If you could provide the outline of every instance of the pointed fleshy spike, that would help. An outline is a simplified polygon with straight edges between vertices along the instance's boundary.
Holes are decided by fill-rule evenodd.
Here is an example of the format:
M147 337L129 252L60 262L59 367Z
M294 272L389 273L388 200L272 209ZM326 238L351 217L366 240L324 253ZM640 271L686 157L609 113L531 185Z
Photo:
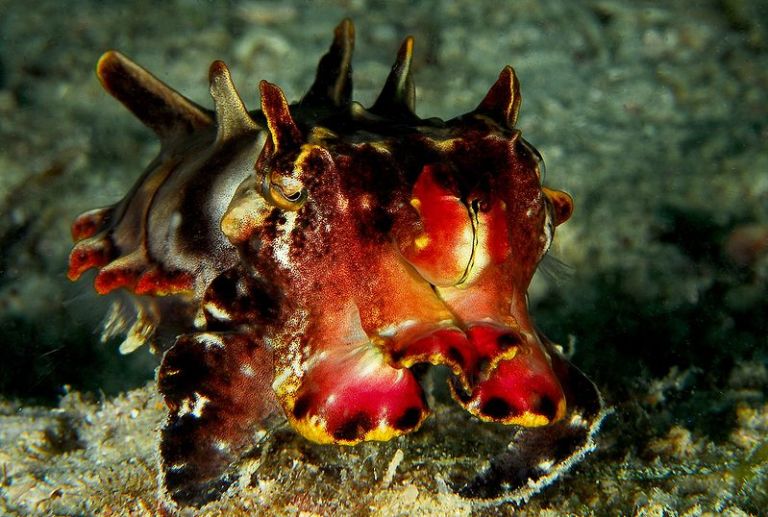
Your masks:
M483 100L472 113L486 115L498 123L510 129L514 128L516 122L521 101L519 83L514 71L511 66L506 66L501 72L498 79L490 89Z
M544 187L542 189L544 194L549 201L553 209L554 224L557 226L567 221L571 216L573 212L573 199L569 194L563 191L551 189Z
M75 245L70 253L69 259L68 278L73 281L78 279L86 270L96 267L100 267L108 263L111 259L113 255L113 246L108 238L101 236L96 236L81 240Z
M230 71L224 62L217 60L212 63L209 71L210 93L214 101L217 127L217 141L223 141L237 135L258 131L262 128L252 120L232 81Z
M267 122L273 147L273 152L276 153L286 149L297 148L302 144L302 136L291 115L288 103L281 89L277 86L266 81L262 80L260 84L261 104L263 112Z
M411 68L414 42L414 38L409 35L403 42L398 52L396 60L392 67L382 91L372 107L368 111L378 115L395 116L413 116L415 107L415 88L412 77Z
M107 51L100 59L97 66L97 74L105 90L126 106L133 114L154 131L163 143L212 124L213 120L210 112L177 92L125 56L116 51Z
M113 213L114 207L107 207L90 210L81 214L76 218L71 227L71 232L74 243L91 237L102 230L109 220Z
M319 105L330 104L336 107L346 106L350 103L352 91L352 73L351 60L354 46L355 30L351 20L346 18L335 29L333 42L328 51L319 62L314 83L301 101L301 105Z

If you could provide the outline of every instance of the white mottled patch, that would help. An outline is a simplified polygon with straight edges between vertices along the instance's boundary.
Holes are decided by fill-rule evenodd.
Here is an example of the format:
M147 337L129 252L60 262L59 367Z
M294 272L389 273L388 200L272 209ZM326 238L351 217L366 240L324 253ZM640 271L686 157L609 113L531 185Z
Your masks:
M272 389L277 392L281 386L286 382L291 375L292 371L289 367L281 370L276 374L272 384Z
M188 399L183 399L177 412L177 416L180 417L186 416L186 415L191 413L191 409L190 400Z
M223 339L219 336L214 334L208 333L201 333L196 336L198 342L204 345L207 349L214 348L224 348L225 346Z
M367 194L364 194L359 197L358 202L359 205L361 209L366 210L370 210L373 205L371 196Z
M254 377L256 374L255 370L249 365L245 364L241 366L240 371L244 376L249 377Z
M187 398L182 400L181 404L177 413L177 417L183 417L187 415L191 415L199 419L205 407L210 401L207 397L201 395L197 392L194 392L194 400Z
M214 302L208 302L205 306L205 310L213 317L217 320L222 321L227 321L231 320L231 315L223 308L219 306Z
M336 196L336 206L338 213L346 213L348 209L349 203L348 198L339 192Z
M193 404L191 408L191 414L197 418L201 417L203 411L205 407L211 400L197 392L194 392L195 399Z
M205 327L207 322L206 319L205 314L203 310L198 310L195 316L194 320L194 324L195 328L200 329L201 329Z
M277 228L279 235L273 244L273 255L280 266L285 269L291 271L293 267L290 256L291 245L290 245L291 235L294 229L297 215L297 213L292 211L288 211L283 214L285 218L286 222Z
M222 452L228 452L230 448L230 444L227 442L223 440L215 440L213 443L214 448Z
M174 464L167 467L169 471L175 471L177 472L182 470L187 467L187 463L176 463L178 464Z
M288 326L289 325L297 328L297 334L303 334L306 327L308 323L309 316L309 312L304 309L296 309L287 322Z
M301 358L300 354L294 354L291 363L291 369L296 377L300 379L304 376L306 368L304 363Z

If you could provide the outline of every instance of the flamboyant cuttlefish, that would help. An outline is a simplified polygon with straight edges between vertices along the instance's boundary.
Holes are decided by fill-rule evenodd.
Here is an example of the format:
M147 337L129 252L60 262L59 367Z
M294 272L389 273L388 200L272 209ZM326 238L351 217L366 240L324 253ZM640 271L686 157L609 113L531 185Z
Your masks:
M210 90L215 108L212 112L190 101L117 52L106 52L96 69L103 86L160 137L161 151L125 198L113 206L89 211L75 219L68 275L73 280L96 267L95 288L102 295L122 287L130 292L135 318L126 316L125 304L115 306L104 331L109 336L125 331L124 354L149 341L163 354L157 383L170 411L160 439L162 489L175 503L198 505L218 497L233 480L232 466L253 444L253 436L266 417L281 410L296 431L313 442L350 445L366 440L386 440L417 430L429 414L426 397L411 368L420 364L442 365L450 371L450 390L455 401L479 420L528 427L471 482L454 489L465 498L514 499L547 482L593 447L592 437L604 413L596 388L534 327L527 310L526 290L537 266L549 248L556 226L570 218L573 203L566 193L541 186L542 158L515 127L521 96L513 69L506 66L476 110L447 121L416 116L411 71L413 38L405 39L379 98L368 109L351 100L352 23L345 19L336 29L332 46L320 61L314 83L300 101L289 105L278 86L261 81L261 110L246 111L224 63L217 61L210 66Z

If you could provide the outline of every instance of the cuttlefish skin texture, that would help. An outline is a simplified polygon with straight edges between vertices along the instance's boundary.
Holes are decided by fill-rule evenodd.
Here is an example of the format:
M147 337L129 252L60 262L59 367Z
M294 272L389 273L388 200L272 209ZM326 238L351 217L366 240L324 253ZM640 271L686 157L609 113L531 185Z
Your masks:
M514 70L506 66L476 109L448 121L417 117L412 72L413 38L405 38L379 98L368 109L352 101L351 60L355 29L348 19L337 26L332 45L320 61L314 83L300 102L289 104L280 88L265 81L260 82L261 110L247 111L223 62L213 62L209 74L214 110L201 108L116 51L105 53L96 71L104 87L159 136L160 153L123 200L110 207L88 211L75 219L68 275L73 280L95 267L95 289L102 295L121 288L132 294L112 310L104 336L126 333L120 350L126 354L146 342L163 355L157 383L170 412L160 436L161 490L173 504L198 506L219 497L237 477L233 466L253 445L254 436L268 417L282 413L296 432L315 443L351 445L370 440L384 441L418 430L429 414L426 394L412 368L421 364L447 367L452 398L480 421L507 424L516 430L514 445L490 461L490 466L456 491L463 497L486 500L524 499L590 450L604 410L597 389L536 329L528 313L526 293L535 269L550 247L556 228L572 215L570 195L542 186L540 155L515 126L521 98Z

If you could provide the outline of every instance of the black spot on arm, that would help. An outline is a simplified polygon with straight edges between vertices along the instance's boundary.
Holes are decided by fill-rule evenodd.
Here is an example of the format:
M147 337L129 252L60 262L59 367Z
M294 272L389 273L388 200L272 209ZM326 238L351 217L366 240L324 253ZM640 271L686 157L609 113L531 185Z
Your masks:
M300 420L306 416L310 408L311 404L310 397L306 395L299 398L294 405L293 410L293 414L295 418Z
M542 396L539 401L536 408L536 412L541 415L545 416L549 422L553 421L556 415L557 408L555 403L552 400L552 399L546 396Z
M333 437L337 440L342 441L351 441L359 439L368 431L373 428L373 422L367 414L361 412L356 414L347 421L332 432Z
M491 397L481 409L481 413L489 417L496 419L503 419L509 416L512 410L510 404L503 399L498 397Z
M452 346L447 350L448 358L455 363L460 367L463 367L465 363L464 358L461 354L458 348Z
M408 409L395 421L394 426L397 430L406 431L412 429L417 425L421 417L422 412L420 408L412 407Z

